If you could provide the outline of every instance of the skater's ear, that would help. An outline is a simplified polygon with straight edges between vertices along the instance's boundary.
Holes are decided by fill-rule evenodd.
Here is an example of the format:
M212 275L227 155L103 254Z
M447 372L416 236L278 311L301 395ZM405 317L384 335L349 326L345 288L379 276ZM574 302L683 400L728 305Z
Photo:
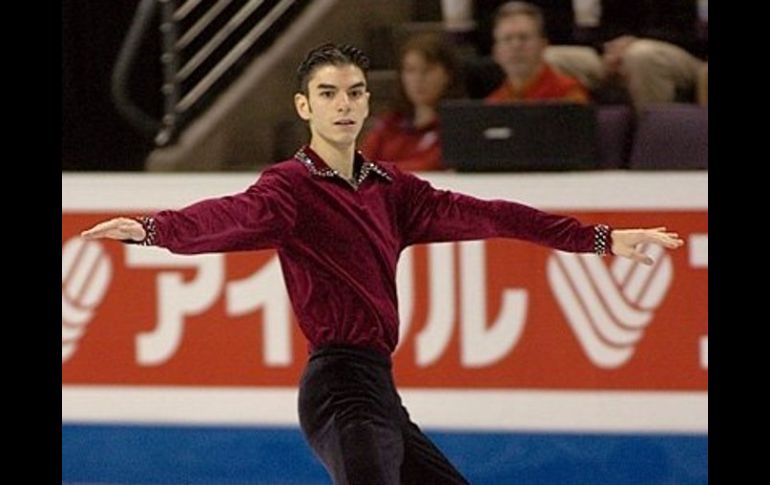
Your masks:
M312 113L308 97L303 93L296 93L294 96L294 100L295 108L299 116L305 121L309 121Z

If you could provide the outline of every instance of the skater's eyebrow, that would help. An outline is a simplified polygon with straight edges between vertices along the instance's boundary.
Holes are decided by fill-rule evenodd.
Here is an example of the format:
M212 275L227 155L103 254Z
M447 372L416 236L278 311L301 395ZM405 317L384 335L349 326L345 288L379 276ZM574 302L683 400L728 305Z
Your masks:
M328 84L325 83L317 85L316 89L320 90L325 89L338 89L338 86L332 84ZM366 84L363 82L359 82L347 88L349 89L365 88Z

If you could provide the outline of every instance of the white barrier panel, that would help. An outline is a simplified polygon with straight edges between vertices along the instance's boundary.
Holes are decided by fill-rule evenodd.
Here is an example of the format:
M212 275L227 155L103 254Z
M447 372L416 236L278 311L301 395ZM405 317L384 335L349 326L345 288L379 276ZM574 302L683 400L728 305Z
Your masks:
M429 175L433 185L485 198L503 198L578 217L586 223L606 222L616 227L669 226L689 243L680 251L656 254L657 265L645 268L621 259L566 254L518 241L500 239L412 247L403 253L398 274L402 339L394 356L396 377L405 402L417 422L437 429L707 433L708 253L708 176L707 172L665 173L604 172L567 174ZM175 423L296 426L296 385L306 357L306 346L291 311L274 251L193 256L175 256L164 250L100 241L85 242L76 235L96 222L117 215L137 215L241 191L252 183L257 175L62 175L62 418L64 422Z

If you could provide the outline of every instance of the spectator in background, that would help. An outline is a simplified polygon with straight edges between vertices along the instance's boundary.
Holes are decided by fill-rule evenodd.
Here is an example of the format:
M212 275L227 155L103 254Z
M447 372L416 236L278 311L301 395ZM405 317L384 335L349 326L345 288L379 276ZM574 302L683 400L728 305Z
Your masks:
M450 97L458 97L463 93L458 74L459 65L453 45L445 38L437 34L420 34L407 40L400 51L399 64L398 100L394 110L386 113L376 119L375 124L362 143L361 150L366 158L394 162L403 170L412 171L442 170L437 106L441 100Z
M529 0L528 3L539 8L543 18L543 27L546 38L553 44L574 44L573 34L575 13L573 7L574 0ZM480 56L487 56L491 54L493 46L493 38L492 33L497 10L504 4L511 0L474 0L474 17L477 25L475 41Z
M583 103L587 103L589 99L587 90L578 80L557 71L544 60L544 52L548 44L544 29L544 20L542 12L537 6L524 2L508 2L499 7L495 15L493 30L493 57L505 73L507 77L498 88L485 98L491 102L499 102L529 100L559 100Z
M639 38L652 39L676 45L697 56L703 58L707 56L706 33L699 30L701 21L698 11L698 2L694 0L600 0L600 22L595 30L583 40L600 50L603 44L624 35L631 35Z
M627 104L639 111L651 104L698 101L703 98L700 89L703 84L705 63L677 45L659 40L623 35L604 43L602 55L588 46L551 46L545 53L545 57L553 68L581 80L589 90L591 100L599 104Z
M705 63L677 45L659 40L623 35L604 44L603 60L604 72L604 84L603 89L608 90L614 86L627 91L634 108L638 111L651 104L678 102L695 102L699 78Z
M599 3L599 24L594 28L578 30L576 37L578 41L592 44L602 56L604 72L602 82L596 91L592 91L592 99L603 104L626 101L639 111L649 104L675 102L696 102L697 81L703 65L702 59L707 58L707 0L593 0Z

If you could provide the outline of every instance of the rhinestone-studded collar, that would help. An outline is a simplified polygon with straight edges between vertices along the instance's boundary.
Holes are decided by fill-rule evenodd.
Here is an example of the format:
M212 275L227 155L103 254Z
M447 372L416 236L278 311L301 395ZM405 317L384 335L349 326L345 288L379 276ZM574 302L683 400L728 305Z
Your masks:
M357 190L369 174L373 172L389 182L392 182L392 177L388 172L374 162L366 160L360 152L356 152L356 158L361 160L361 167L358 176L354 179L347 179L336 170L324 165L320 168L313 159L313 154L316 158L320 158L307 146L301 148L295 153L294 158L303 164L313 176L325 178L337 177L345 181Z

